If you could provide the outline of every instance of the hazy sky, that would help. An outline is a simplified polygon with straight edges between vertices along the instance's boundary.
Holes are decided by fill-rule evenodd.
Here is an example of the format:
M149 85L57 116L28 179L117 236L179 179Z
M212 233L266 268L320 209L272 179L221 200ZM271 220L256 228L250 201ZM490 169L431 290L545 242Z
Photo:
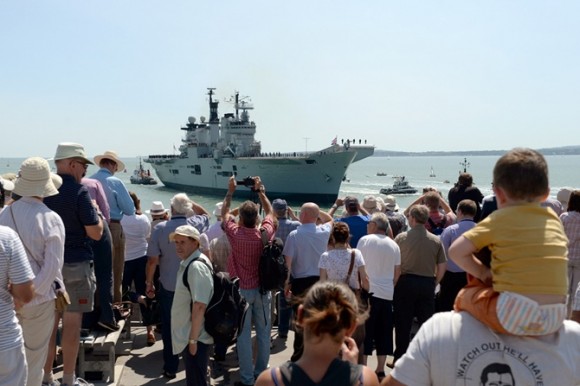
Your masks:
M216 87L217 98L223 101L237 91L250 97L255 106L250 118L259 126L256 136L265 152L315 150L328 146L333 138L364 138L381 149L406 151L507 149L515 146L548 147L580 144L575 134L580 126L580 1L320 1L195 1L189 0L57 1L1 1L0 6L0 122L3 144L0 157L53 156L58 141L82 142L90 155L116 149L122 157L173 152L173 145L179 146L183 131L179 130L189 116L208 116L206 87ZM231 111L231 106L222 101L219 115Z

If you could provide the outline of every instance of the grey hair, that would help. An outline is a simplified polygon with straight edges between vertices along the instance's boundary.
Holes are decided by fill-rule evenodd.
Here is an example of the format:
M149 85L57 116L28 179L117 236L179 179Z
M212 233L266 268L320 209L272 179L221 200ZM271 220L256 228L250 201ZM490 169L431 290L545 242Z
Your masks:
M184 193L179 193L174 195L170 201L171 206L173 214L184 215L188 215L192 210L192 205L191 201L188 196Z
M377 226L379 230L387 232L389 228L389 223L388 218L385 213L379 212L375 212L377 213L372 214L370 221L374 222Z

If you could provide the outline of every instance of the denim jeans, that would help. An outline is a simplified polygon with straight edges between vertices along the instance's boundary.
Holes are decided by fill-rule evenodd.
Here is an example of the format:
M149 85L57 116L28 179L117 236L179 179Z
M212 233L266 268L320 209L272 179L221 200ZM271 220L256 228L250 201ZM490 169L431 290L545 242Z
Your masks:
M164 289L160 283L160 288L158 293L161 309L162 332L163 350L163 357L164 363L163 370L169 373L177 373L179 362L179 355L173 355L172 347L171 328L171 309L175 292Z
M278 332L279 336L287 336L289 329L290 323L292 316L292 308L288 301L284 295L283 289L279 294L279 301L278 328Z
M254 289L240 289L241 293L250 306L242 329L238 337L237 344L237 350L240 368L240 375L241 381L245 384L254 384L255 380L260 373L267 368L270 354L271 307L271 292L269 291L265 294L261 294L258 288ZM254 324L256 332L257 346L257 353L255 367L252 362L252 346L251 335L252 323Z

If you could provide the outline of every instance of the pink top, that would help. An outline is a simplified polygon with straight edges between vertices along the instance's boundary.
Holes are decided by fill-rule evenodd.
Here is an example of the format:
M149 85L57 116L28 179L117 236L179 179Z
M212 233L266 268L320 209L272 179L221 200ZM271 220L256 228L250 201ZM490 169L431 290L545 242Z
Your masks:
M86 186L89 192L90 197L97 202L97 204L107 223L109 223L110 219L110 209L105 192L101 184L98 180L90 178L82 178L81 183Z

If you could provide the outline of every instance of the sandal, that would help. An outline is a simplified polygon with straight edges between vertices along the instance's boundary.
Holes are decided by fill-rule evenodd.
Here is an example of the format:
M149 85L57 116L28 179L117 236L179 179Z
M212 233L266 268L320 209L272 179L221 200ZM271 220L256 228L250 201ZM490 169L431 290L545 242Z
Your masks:
M155 335L154 335L153 331L151 331L147 333L147 346L149 346L149 347L154 345L156 341Z

